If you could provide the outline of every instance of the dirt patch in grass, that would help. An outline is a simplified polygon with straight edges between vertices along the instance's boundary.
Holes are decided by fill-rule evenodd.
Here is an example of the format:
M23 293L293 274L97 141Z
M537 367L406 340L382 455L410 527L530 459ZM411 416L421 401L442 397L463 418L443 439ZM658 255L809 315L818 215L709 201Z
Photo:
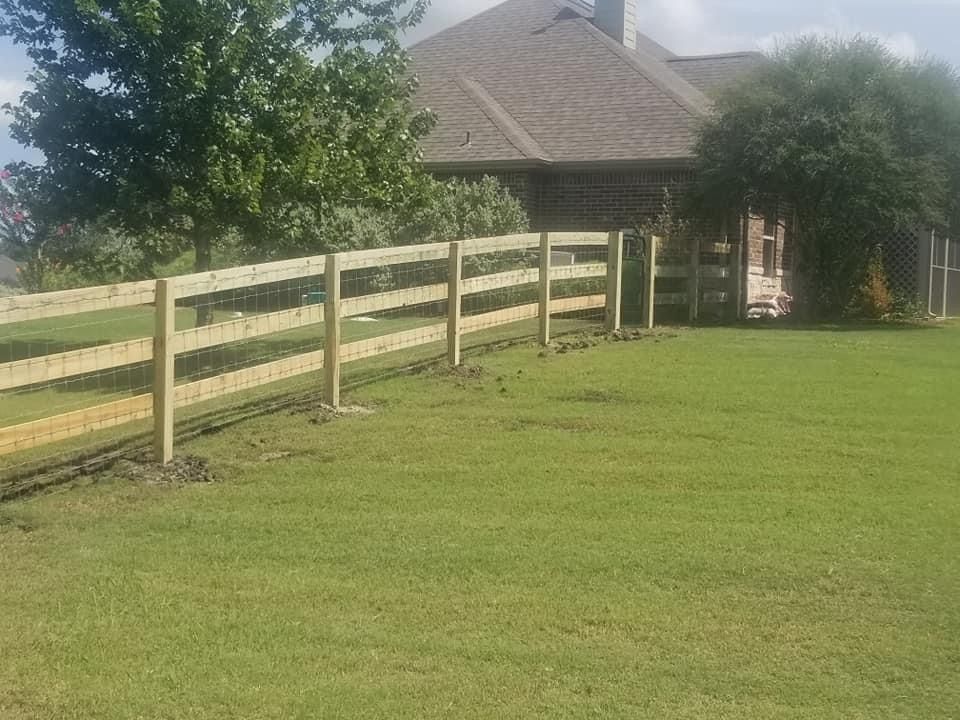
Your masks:
M607 404L625 403L629 401L624 393L606 390L587 389L582 391L566 395L558 396L557 400L564 402Z
M544 357L554 354L567 354L573 352L581 352L597 346L609 343L648 341L658 343L665 339L678 337L678 332L659 330L646 330L635 328L625 328L611 332L602 329L592 333L586 333L557 338L540 352L540 356Z
M342 406L337 408L327 405L320 405L309 412L309 420L312 424L321 425L340 419L354 417L365 417L374 414L375 410L369 407L357 405Z
M175 484L208 483L217 481L206 459L191 455L177 456L170 464L164 466L157 463L136 462L127 460L120 461L115 468L114 473L118 478L146 484Z
M428 369L428 375L436 377L447 377L462 380L477 380L483 378L486 373L485 369L479 365L462 365L454 367L444 364L437 364Z
M548 420L529 418L518 418L509 420L504 424L507 430L515 432L527 430L536 430L560 431L567 433L585 433L595 431L598 426L593 419L585 417L580 418L571 417L569 418L557 418Z

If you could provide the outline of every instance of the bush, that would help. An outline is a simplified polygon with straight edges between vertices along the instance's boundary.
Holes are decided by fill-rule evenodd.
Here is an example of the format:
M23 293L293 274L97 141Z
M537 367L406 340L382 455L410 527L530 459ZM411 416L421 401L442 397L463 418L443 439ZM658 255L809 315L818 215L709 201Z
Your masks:
M868 265L865 279L857 294L857 310L862 317L873 319L881 319L890 315L894 308L893 296L890 290L886 273L880 253L875 253Z
M404 208L378 208L361 205L333 207L320 213L307 207L299 207L293 211L295 223L288 220L285 226L295 228L282 237L271 236L268 242L247 243L243 252L248 261L256 261L397 246L443 242L523 232L528 229L528 219L522 206L495 178L486 177L475 183L457 179L445 181L426 178L421 193Z

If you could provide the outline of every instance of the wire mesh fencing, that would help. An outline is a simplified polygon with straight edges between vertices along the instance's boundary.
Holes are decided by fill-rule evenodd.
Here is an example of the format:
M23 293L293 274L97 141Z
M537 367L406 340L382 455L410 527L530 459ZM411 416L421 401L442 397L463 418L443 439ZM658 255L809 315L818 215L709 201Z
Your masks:
M157 458L169 461L174 439L242 415L247 407L259 412L298 395L337 404L342 375L347 385L443 356L458 363L460 351L541 332L541 338L604 321L620 303L611 300L612 277L619 301L621 245L612 245L607 233L532 234L308 258L123 285L0 299L0 497L40 484L50 468L82 470L123 454L141 452L153 438ZM609 247L617 247L616 272L609 272Z
M0 481L4 492L15 493L33 483L41 468L52 463L85 462L82 451L91 447L87 433L98 433L98 456L117 450L121 442L106 430L123 425L149 430L149 423L143 423L151 415L151 394L155 284L148 282L41 295L26 295L0 299Z
M931 237L929 278L926 298L930 314L939 317L960 317L960 240L954 240L946 236L933 233Z

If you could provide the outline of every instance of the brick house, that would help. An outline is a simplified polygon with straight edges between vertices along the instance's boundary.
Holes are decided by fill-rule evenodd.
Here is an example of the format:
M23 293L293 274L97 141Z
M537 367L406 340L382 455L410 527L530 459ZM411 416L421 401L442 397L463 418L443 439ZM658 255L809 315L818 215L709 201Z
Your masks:
M710 95L757 65L763 56L753 52L680 58L637 30L636 0L596 0L593 7L578 0L510 0L412 46L413 67L420 80L417 103L438 113L438 126L422 143L427 170L440 177L496 177L524 204L534 230L576 231L629 228L660 210L665 187L679 198L694 180L692 154L697 123L711 111ZM791 256L787 221L769 222L758 216L732 220L704 234L746 240L749 271L746 284L750 298L776 293L789 284Z

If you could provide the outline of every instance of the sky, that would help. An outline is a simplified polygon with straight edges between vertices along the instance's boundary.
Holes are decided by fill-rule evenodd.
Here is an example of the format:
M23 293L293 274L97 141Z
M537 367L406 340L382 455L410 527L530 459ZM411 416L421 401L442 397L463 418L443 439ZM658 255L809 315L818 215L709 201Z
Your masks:
M879 37L896 53L911 58L927 54L938 56L960 67L960 0L637 0L640 30L678 54L694 54L752 49L771 49L784 39L808 33L835 35L869 34ZM435 0L423 23L409 34L405 41L413 43L497 4L502 0ZM30 64L23 51L3 39L0 43L0 103L15 102L26 87ZM38 160L36 154L20 146L8 136L7 117L0 115L0 165L12 160Z

